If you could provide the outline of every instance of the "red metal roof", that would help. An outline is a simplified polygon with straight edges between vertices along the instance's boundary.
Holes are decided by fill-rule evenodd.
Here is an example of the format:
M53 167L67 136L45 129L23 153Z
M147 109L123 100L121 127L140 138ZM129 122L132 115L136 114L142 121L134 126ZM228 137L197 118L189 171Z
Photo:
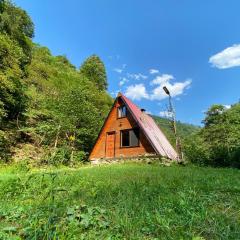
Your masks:
M131 101L125 96L120 93L119 94L118 96L122 98L128 109L132 114L132 115L139 126L142 130L154 149L155 149L156 153L174 160L177 160L177 153L159 127L156 123L151 116L142 111Z

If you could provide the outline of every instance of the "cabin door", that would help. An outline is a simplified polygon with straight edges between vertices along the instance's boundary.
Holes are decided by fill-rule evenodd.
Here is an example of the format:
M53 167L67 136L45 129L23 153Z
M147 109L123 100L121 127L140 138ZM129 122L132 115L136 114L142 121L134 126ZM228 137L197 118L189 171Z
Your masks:
M108 132L106 138L106 158L114 158L115 156L115 132Z

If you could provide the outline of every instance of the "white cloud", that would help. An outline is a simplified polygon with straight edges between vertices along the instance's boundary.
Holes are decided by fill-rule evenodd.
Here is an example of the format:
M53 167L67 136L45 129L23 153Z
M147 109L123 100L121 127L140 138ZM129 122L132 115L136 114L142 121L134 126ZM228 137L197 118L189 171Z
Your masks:
M125 95L133 100L140 100L142 99L155 100L159 101L164 99L168 97L168 95L164 92L163 87L166 86L170 92L172 97L174 97L179 96L183 94L185 90L189 88L191 84L191 79L186 79L186 80L182 82L178 82L174 81L174 76L169 74L163 74L156 76L150 83L148 87L153 86L152 90L147 90L145 85L143 83L132 85L127 86L126 88ZM120 80L119 85L120 87L129 82L129 79L125 77L121 77ZM128 76L133 78L138 79L142 77L142 74L127 74ZM175 99L179 100L179 97Z
M152 113L153 112L149 111L144 112L149 115L152 115Z
M144 85L145 84L135 84L137 85L132 85L128 86L126 90L125 95L133 100L141 100L143 98L148 99L149 97L149 96Z
M224 69L233 67L240 66L240 44L236 44L232 46L231 46L216 54L211 57L210 56L209 63L213 64L211 65L220 69Z
M150 83L153 85L157 84L158 85L157 87L153 89L151 96L150 94L150 99L155 100L160 100L164 99L168 97L166 93L164 92L163 87L166 86L170 92L172 97L174 97L183 94L184 90L190 87L191 81L191 79L188 79L183 82L179 82L171 83L170 81L174 79L175 78L171 75L167 74L162 74L164 75L158 76Z
M171 83L170 81L174 79L174 76L169 74L163 74L158 76L157 76L151 81L151 85L159 85L155 88L154 88L150 97L153 100L161 100L165 98L167 98L167 96L163 89L164 86L166 86L170 92L172 97L174 97L182 94L184 90L190 86L191 82L190 78L183 82L179 82Z
M125 83L129 81L127 78L123 77L120 78L119 86L123 86Z
M123 71L124 70L119 68L115 68L112 70L118 73L122 73Z
M120 91L121 93L121 89L117 89L119 90L113 91L110 93L113 97L116 97L117 96Z
M151 83L151 85L155 85L157 84L161 85L166 83L175 78L171 75L167 74L163 74L160 76L158 76L154 79L153 80Z
M158 74L159 72L159 70L155 69L150 69L149 72L151 74Z
M168 111L160 111L159 116L163 117L170 118L173 116L173 113Z
M140 73L134 74L130 74L129 72L127 75L128 77L136 80L139 80L144 79L142 80L149 78L147 76Z
M122 66L118 68L114 68L113 71L114 71L121 74L124 70L126 68L127 64L122 64Z
M122 80L119 82L119 86L123 86L125 82Z
M222 105L226 108L224 109L230 109L231 107L231 105Z
M107 56L108 58L108 59L112 60L117 59L115 60L119 60L120 56L121 55L111 55Z

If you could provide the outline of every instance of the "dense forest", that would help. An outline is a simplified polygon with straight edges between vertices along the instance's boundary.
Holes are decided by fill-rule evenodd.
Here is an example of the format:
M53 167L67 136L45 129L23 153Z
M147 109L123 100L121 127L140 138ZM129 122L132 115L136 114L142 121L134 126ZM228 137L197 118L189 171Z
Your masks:
M48 48L39 45L33 42L34 32L34 24L26 12L9 1L0 0L0 162L6 162L22 160L31 161L38 164L66 164L70 165L86 160L89 152L93 145L105 118L113 102L112 98L107 91L107 77L104 64L98 56L94 55L88 57L78 69L64 56L53 56ZM209 108L203 121L204 126L201 128L186 124L178 123L178 130L182 140L185 159L194 163L217 166L229 166L240 167L240 103L232 104L231 109L227 109L222 105L215 105ZM167 119L155 117L171 142L175 142Z
M48 48L33 43L32 39L34 35L34 26L30 18L25 11L15 6L11 3L7 1L1 1L0 9L1 13L0 18L0 62L1 66L0 73L0 130L0 156L2 161L9 161L14 153L16 159L17 157L25 158L35 158L41 162L56 163L67 163L83 160L90 149L96 137L104 119L112 103L112 99L106 91L107 85L107 78L104 65L99 57L94 55L87 58L79 69L72 65L65 56L53 56Z
M167 118L160 117L156 116L152 116L166 136L173 146L175 146L176 142L176 141L173 129L173 124L171 119ZM179 121L176 122L177 131L177 135L180 137L181 141L185 141L188 137L198 132L201 128L200 126L193 125L191 124L183 123Z
M184 144L184 148L185 154L189 161L195 163L204 165L219 166L228 166L240 168L240 103L235 103L229 109L222 105L214 105L209 108L203 121L204 127L197 132L191 135L185 140Z

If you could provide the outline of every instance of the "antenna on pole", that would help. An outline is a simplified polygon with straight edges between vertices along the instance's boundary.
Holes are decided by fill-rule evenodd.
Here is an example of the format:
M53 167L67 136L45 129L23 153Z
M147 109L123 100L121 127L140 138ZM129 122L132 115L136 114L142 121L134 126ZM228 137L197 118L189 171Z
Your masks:
M178 155L178 160L181 161L182 161L183 157L181 145L181 142L177 132L176 118L176 114L172 103L172 98L170 92L166 86L164 86L163 89L165 93L169 96L169 113L172 124L172 126L175 138L176 144L176 148Z

